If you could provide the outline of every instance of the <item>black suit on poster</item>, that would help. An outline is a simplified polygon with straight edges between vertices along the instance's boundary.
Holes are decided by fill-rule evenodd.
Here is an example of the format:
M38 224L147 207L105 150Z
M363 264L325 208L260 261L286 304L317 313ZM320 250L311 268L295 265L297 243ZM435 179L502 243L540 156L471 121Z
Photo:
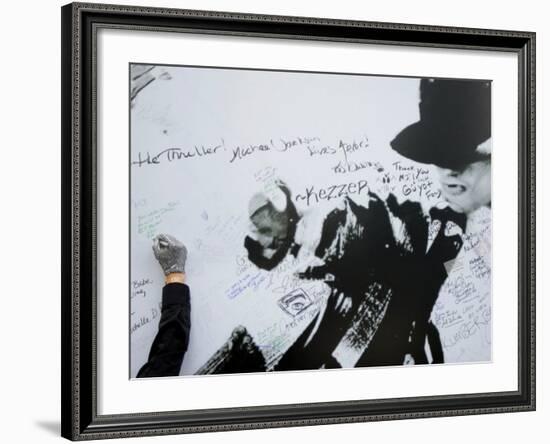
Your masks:
M391 194L385 202L372 193L369 208L357 205L349 198L345 209L334 210L325 220L321 240L316 253L327 265L309 270L310 278L320 278L327 273L334 277L328 284L334 289L324 312L315 318L276 364L275 370L291 370L341 367L332 354L350 327L359 307L377 313L368 319L365 329L370 329L364 350L355 366L360 367L370 366L403 365L408 355L415 364L440 363L445 361L437 328L429 320L440 289L447 277L447 266L455 259L462 246L461 235L449 236L445 234L449 221L465 230L466 217L449 209L431 209L429 219L441 221L439 232L427 252L429 221L418 203L407 201L399 205ZM352 297L354 310L344 318L333 311L331 300L339 293ZM390 220L400 220L403 238L396 237ZM431 355L430 361L424 349L427 341ZM376 323L371 320L377 317L382 319Z

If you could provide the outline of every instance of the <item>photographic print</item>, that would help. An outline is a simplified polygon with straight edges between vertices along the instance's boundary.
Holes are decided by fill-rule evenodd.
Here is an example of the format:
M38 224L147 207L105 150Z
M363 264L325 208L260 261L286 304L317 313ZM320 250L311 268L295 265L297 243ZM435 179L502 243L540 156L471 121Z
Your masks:
M344 369L367 367L491 362L492 357L491 230L491 81L480 79L421 78L343 73L285 71L130 63L129 67L130 167L130 292L129 333L131 378L284 371Z
M531 411L536 407L535 289L536 213L535 208L536 36L533 32L346 20L328 18L75 3L62 7L61 48L62 121L61 426L61 435L71 440L98 439ZM493 163L493 141L498 150Z

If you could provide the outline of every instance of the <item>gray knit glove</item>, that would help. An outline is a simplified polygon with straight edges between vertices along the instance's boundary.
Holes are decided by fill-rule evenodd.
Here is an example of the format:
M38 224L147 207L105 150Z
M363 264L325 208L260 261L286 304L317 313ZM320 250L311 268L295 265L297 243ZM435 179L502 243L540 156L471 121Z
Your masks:
M172 236L167 234L158 234L153 240L153 249L155 257L159 262L166 276L171 273L183 273L185 270L185 264L187 257L187 249L185 245Z

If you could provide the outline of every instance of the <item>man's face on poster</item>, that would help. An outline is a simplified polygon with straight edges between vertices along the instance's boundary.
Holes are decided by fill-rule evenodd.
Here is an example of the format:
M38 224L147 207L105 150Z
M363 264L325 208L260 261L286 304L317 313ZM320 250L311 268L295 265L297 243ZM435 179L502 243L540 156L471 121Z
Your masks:
M491 161L489 159L471 163L460 169L449 169L436 167L441 185L442 195L454 211L468 214L483 206L489 205L491 201Z
M288 236L289 224L289 219L286 212L279 212L274 208L272 204L268 204L254 214L251 219L258 242L265 248L269 248L278 249Z

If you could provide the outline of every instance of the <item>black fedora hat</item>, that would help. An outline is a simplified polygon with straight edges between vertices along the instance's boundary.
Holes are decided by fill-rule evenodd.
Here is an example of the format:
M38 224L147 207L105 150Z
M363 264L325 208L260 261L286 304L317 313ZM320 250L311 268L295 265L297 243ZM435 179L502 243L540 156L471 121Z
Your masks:
M391 143L391 147L401 155L417 162L432 164L445 168L460 169L473 162L489 158L490 154L478 152L477 147L491 137L491 85L489 81L470 80L426 79L420 81L420 120L402 130Z

